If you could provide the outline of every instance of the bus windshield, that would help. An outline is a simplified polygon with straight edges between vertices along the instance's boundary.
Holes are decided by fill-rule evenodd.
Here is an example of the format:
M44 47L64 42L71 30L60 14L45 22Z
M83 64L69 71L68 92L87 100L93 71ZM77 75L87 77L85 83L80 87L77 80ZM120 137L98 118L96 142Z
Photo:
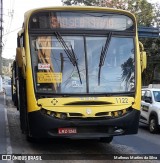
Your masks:
M31 35L30 38L31 54L35 86L36 92L44 93L73 94L82 94L86 93L90 94L103 93L114 93L127 92L134 91L135 87L135 61L134 38L131 36L118 36L114 35L100 36L89 35L89 36L65 36L58 34L51 35ZM107 45L107 50L104 49Z

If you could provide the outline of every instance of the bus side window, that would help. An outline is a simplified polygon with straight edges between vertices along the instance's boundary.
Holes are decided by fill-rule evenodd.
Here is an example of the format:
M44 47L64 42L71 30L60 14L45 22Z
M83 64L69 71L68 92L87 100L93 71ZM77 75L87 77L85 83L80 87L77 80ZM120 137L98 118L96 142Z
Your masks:
M33 55L32 60L33 63L36 67L38 64L38 56L37 58L38 54L38 50L36 46L36 40L35 37L32 41L31 39L31 54Z

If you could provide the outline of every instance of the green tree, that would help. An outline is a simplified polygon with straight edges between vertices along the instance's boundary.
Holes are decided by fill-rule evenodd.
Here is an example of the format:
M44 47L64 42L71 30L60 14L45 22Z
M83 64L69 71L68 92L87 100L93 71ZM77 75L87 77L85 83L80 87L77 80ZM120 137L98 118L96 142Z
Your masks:
M152 24L152 21L154 17L153 10L154 9L152 4L148 3L147 0L62 0L63 4L66 5L77 5L94 6L98 6L114 8L126 10L130 11L135 14L137 19L138 25L142 25L149 26Z
M62 0L62 3L65 5L79 5L92 6L99 6L99 0Z
M143 85L148 85L148 84L157 82L159 85L160 81L160 78L158 81L157 78L157 73L159 77L160 76L160 68L159 70L160 64L160 38L148 39L149 38L145 39L141 39L141 42L143 42L145 50L147 53L147 69L143 72L142 76L143 80ZM158 28L160 27L160 5L158 4L152 4L153 10L153 18L151 24L152 25ZM159 72L157 72L158 70Z

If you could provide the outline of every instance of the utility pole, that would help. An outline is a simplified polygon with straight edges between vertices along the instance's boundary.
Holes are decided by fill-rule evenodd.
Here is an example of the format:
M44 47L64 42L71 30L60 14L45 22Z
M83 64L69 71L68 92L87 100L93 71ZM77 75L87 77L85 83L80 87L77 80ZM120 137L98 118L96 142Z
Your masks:
M2 39L3 27L2 23L3 25L3 0L0 0L1 4L0 2L0 75L2 75L2 45L3 47Z

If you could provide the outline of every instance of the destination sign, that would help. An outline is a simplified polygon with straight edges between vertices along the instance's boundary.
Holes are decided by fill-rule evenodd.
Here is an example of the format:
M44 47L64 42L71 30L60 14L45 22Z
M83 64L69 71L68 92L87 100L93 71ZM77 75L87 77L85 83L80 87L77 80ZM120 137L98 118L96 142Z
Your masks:
M52 28L75 29L90 29L109 30L118 30L122 31L128 29L133 30L133 22L131 18L125 15L118 14L112 13L114 14L109 13L99 12L100 13L80 12L44 12L42 13L38 13L32 16L31 17L30 22L30 26L29 24L30 29L35 29L33 28L40 29L44 28L48 29Z

